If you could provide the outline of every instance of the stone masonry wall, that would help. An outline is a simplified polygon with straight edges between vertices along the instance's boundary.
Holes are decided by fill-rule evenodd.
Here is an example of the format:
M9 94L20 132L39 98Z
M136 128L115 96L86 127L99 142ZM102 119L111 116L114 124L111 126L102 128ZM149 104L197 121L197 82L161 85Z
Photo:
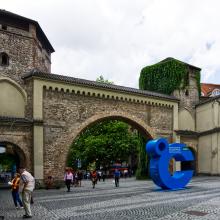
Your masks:
M38 40L30 36L29 32L24 36L25 31L17 29L15 34L14 32L0 30L0 52L4 52L8 54L9 58L9 66L0 66L0 76L9 77L17 82L23 86L23 80L20 78L23 74L28 72L37 67L41 71L46 72L50 72L50 62L48 59L49 55L46 56L46 52L41 46ZM20 30L20 35L19 33Z
M17 82L21 85L23 86L23 81L21 78L22 75L27 72L33 69L33 58L32 54L33 40L30 38L19 35L15 35L9 32L4 31L0 31L0 52L4 52L8 54L9 58L9 66L0 66L0 76L8 77Z
M0 53L3 52L7 53L9 57L9 66L0 66L0 77L8 77L20 84L20 85L26 92L28 101L26 107L26 113L27 113L26 117L32 118L32 93L33 91L31 82L24 84L24 81L21 79L22 75L30 71L36 67L42 71L46 72L50 71L50 63L46 57L44 49L41 48L39 43L35 38L30 37L30 33L23 30L8 27L9 31L0 30Z
M194 70L189 68L189 84L185 89L179 90L175 90L173 94L176 97L180 99L179 109L184 108L185 108L190 111L194 119L195 117L195 105L199 103L199 98L197 82L195 77L195 73Z
M95 97L90 97L69 93L47 90L44 89L43 113L44 125L44 173L45 179L49 174L57 178L62 179L65 165L70 143L66 144L66 139L69 139L68 134L72 135L69 131L80 132L76 129L87 120L95 115L101 115L105 112L122 112L126 118L127 115L132 115L148 124L151 128L155 130L157 135L163 134L163 136L170 137L172 134L173 109L169 108L156 106L154 107L145 104L126 102L108 99L103 99Z
M24 74L36 68L44 72L50 72L50 55L46 53L45 49L42 49L42 46L35 36L34 38L33 32L30 32L13 27L8 26L6 30L0 29L0 53L3 52L7 53L9 57L9 66L0 66L0 77L7 77L18 83L25 91L27 95L27 103L25 109L25 118L32 119L33 115L33 81L28 81L24 82L21 77ZM33 146L32 127L26 127L22 125L18 125L14 126L16 123L9 126L0 125L0 141L7 141L18 146L24 153L26 157L27 164L27 168L33 170L33 157Z

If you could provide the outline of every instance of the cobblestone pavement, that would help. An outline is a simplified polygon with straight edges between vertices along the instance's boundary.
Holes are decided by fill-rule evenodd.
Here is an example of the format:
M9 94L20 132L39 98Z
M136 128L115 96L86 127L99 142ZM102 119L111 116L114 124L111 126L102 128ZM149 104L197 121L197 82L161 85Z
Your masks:
M195 177L186 189L175 191L163 191L155 187L152 181L137 181L133 179L120 179L120 187L115 188L111 179L104 182L98 182L96 188L92 189L90 181L83 181L82 187L73 187L69 194L64 188L59 190L36 190L34 193L34 205L32 206L33 218L37 220L53 220L57 219L64 220L72 219L77 220L100 220L104 219L113 220L138 219L136 220L149 219L157 219L161 220L174 219L190 219L194 220L201 219L220 219L220 177ZM11 219L22 219L24 210L16 210L13 205L11 195L9 190L0 190L0 216L4 216L6 220Z

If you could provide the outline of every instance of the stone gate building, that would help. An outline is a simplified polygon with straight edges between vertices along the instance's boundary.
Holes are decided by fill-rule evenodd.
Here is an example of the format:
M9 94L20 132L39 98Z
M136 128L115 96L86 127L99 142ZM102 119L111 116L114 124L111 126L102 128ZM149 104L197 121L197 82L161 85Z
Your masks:
M100 83L92 81L54 74L50 73L51 59L51 54L54 50L39 24L35 21L4 10L0 10L0 126L0 146L5 148L7 152L15 155L19 158L20 164L32 171L37 180L44 180L49 174L58 179L63 179L63 173L70 145L79 134L94 123L107 119L119 119L128 123L135 127L148 139L164 136L171 141L180 141L188 144L192 149L196 157L196 167L198 173L216 174L220 173L218 138L218 127L220 122L215 120L220 116L218 97L201 102L199 99L198 90L194 74L194 69L200 69L188 64L189 78L188 92L182 91L175 91L173 96L125 87ZM212 144L208 142L211 138Z

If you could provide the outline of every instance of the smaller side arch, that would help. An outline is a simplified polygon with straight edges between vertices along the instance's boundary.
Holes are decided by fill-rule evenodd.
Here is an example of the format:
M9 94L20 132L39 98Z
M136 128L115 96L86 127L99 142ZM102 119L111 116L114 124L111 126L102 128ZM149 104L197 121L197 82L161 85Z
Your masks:
M22 89L22 88L18 83L7 77L0 77L0 83L5 81L6 82L10 83L12 85L18 89L22 95L26 103L27 101L27 95L24 89Z
M27 96L26 92L22 89L20 85L14 81L6 77L0 77L0 89L1 87L0 96L0 104L1 102L0 114L1 116L18 117L24 117L25 115L25 107L27 104Z
M11 142L5 141L0 141L0 145L3 146L5 146L6 150L6 154L12 154L19 159L19 160L17 165L25 167L27 166L27 159L25 154L23 150L17 145Z

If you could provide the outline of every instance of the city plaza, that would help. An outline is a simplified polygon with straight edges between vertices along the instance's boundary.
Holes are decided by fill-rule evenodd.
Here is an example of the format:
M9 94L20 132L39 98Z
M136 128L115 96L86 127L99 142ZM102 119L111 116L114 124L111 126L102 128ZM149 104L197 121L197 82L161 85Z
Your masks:
M115 187L112 179L108 179L104 182L98 182L95 189L92 189L91 181L87 180L82 181L82 187L75 187L71 188L71 192L67 193L65 188L46 190L34 190L34 203L31 208L32 208L33 219L40 220L56 219L65 220L71 219L78 220L97 220L101 219L116 220L121 220L162 219L171 219L175 220L182 219L188 219L195 220L200 219L215 220L220 219L220 177L194 177L186 189L174 191L163 191L155 186L151 180L138 181L133 178L121 179L119 187ZM0 190L0 216L5 216L4 220L18 219L22 219L23 210L18 210L14 208L10 190Z

